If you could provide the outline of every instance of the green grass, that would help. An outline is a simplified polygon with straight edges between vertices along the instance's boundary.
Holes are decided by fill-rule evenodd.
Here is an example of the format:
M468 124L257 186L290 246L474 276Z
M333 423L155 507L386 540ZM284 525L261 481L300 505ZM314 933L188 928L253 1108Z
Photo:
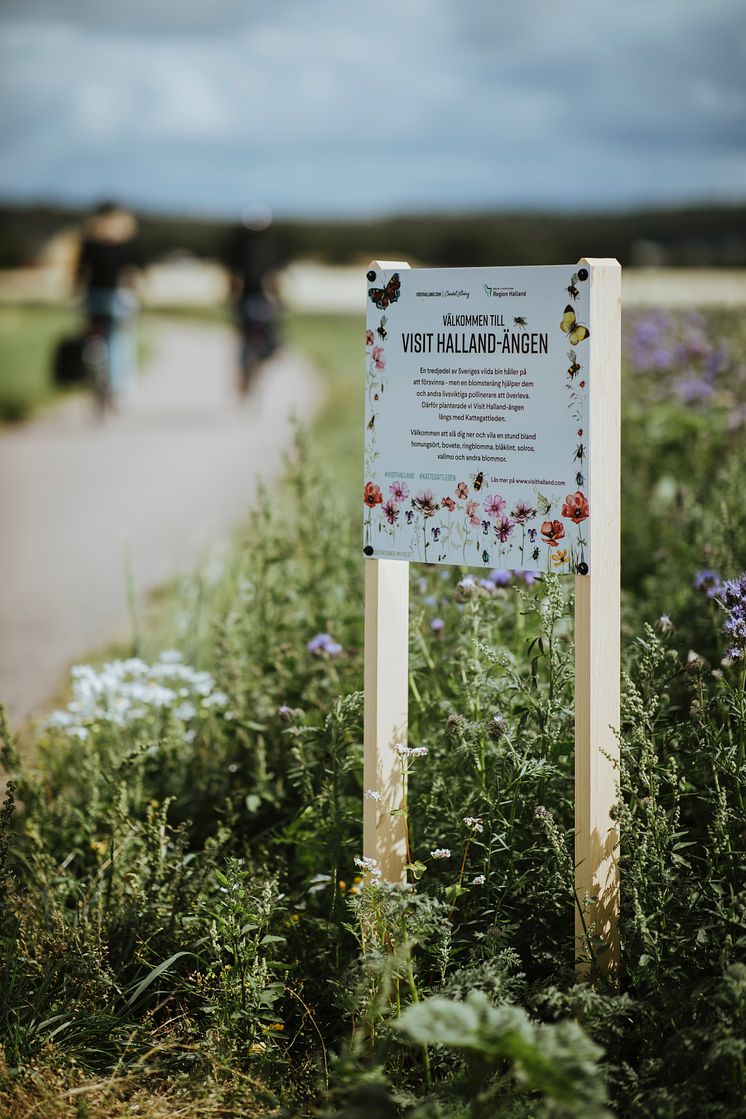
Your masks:
M70 308L38 306L19 306L15 307L0 307L0 421L13 422L27 418L34 410L50 401L58 392L53 383L52 370L52 358L55 346L59 339L73 332L78 321L76 313Z

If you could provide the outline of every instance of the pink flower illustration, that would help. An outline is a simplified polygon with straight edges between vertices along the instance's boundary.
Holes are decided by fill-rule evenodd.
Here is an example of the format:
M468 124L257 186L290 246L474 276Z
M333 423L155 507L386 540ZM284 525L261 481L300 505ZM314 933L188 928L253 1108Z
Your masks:
M381 510L389 524L393 525L396 521L399 515L399 508L395 501L390 499L381 505Z
M375 346L372 351L372 358L376 368L379 370L384 370L385 368L384 351L382 346Z
M490 495L484 502L484 509L488 516L500 517L506 507L506 501L498 495Z
M517 523L523 525L535 514L534 508L528 503L521 500L516 503L512 512L512 516Z
M409 496L409 490L407 484L402 481L395 481L389 485L389 491L392 498L395 502L405 501Z
M506 517L502 517L495 523L495 531L499 540L504 543L506 542L514 530L516 524Z
M425 517L429 517L433 516L439 507L435 501L434 494L430 489L427 489L417 495L413 500L413 504Z
M479 513L477 500L472 500L467 503L465 509L466 515L472 525L479 526L481 522L481 519Z
M441 502L442 506L446 508L449 512L453 512L456 506L455 501L449 496L447 496L442 498Z
M467 484L464 482L459 482L456 488L457 498L464 500L468 495L469 490Z
M372 345L374 341L374 332L370 329L366 329L366 345Z

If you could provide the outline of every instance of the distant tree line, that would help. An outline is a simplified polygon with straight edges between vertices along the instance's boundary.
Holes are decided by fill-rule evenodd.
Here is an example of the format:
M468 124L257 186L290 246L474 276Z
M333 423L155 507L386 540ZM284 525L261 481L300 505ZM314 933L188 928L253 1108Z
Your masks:
M581 256L615 256L625 265L700 266L746 267L746 205L643 210L613 213L509 213L406 215L369 221L278 220L274 232L284 260L307 256L334 264L372 258L406 258L414 263L449 266L565 263ZM60 230L81 225L88 212L81 209L64 209L49 205L23 206L0 204L0 268L33 264L50 238ZM181 251L202 258L221 259L234 222L139 212L141 234L146 258L154 262Z

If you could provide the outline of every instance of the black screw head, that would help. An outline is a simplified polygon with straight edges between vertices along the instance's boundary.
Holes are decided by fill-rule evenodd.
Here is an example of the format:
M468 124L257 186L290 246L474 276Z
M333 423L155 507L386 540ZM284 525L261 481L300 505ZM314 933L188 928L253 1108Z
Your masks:
M366 556L372 556L374 552L374 550L372 546L368 545L364 547L363 551Z
M370 282L374 282L376 278L376 272L373 270L369 270L367 273L367 280Z
M587 280L588 276L588 270L584 268L579 269L577 274L578 280L583 281Z
M577 564L577 570L578 574L583 575L587 575L589 571L588 563L582 562Z

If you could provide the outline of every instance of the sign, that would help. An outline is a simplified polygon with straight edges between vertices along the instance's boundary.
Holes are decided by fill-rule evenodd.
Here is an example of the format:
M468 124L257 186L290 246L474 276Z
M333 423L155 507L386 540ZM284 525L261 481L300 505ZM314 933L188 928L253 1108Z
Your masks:
M590 297L590 270L578 264L566 266L413 270L373 267L368 271L365 400L364 554L374 558L514 569L537 569L586 575L589 571L589 473Z

